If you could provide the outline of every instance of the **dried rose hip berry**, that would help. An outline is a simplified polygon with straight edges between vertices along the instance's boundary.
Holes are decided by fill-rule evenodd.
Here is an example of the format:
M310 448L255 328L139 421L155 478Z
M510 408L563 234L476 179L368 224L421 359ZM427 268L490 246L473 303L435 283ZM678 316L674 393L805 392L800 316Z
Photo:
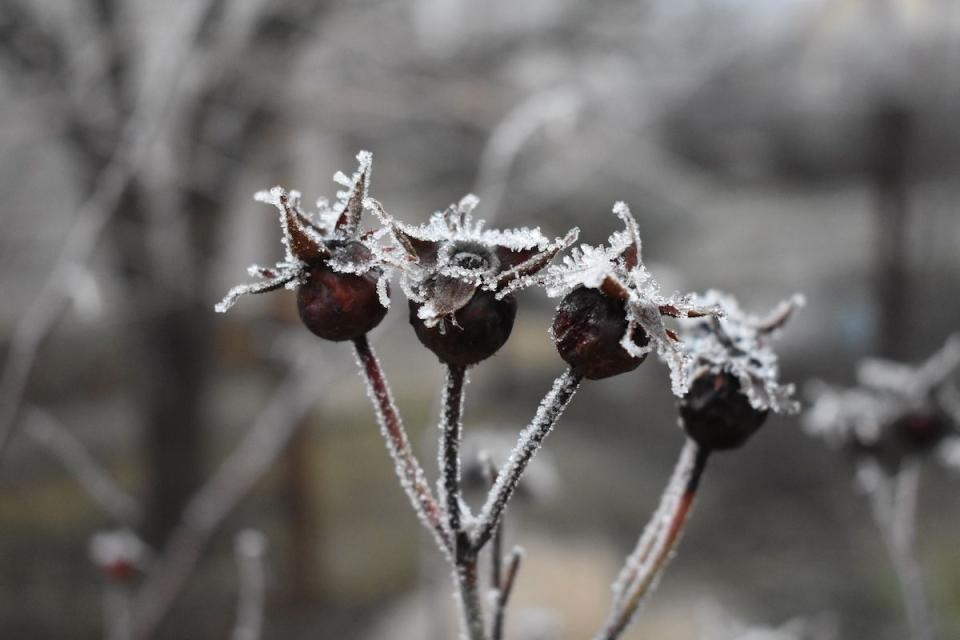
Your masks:
M410 321L419 340L445 364L463 366L473 365L491 356L505 344L511 333L517 309L517 302L513 295L504 296L500 301L496 299L494 291L477 290L468 303L455 312L452 320L447 320L430 327L418 315L420 304L410 301Z
M625 302L608 296L596 289L578 286L561 301L553 321L552 332L558 352L575 372L589 379L600 379L631 371L640 365L646 357L634 357L622 347L621 340L627 330ZM650 343L647 334L638 327L634 334L634 341L640 348Z
M755 409L742 391L739 380L734 376L723 372L703 374L693 381L688 392L679 402L680 413L685 431L700 447L710 450L722 450L740 447L762 426L769 412Z
M357 339L377 326L385 317L387 310L380 302L376 289L379 274L369 271L361 275L337 273L323 263L309 268L305 282L297 288L297 306L301 320L310 331L321 338L333 341L343 341Z

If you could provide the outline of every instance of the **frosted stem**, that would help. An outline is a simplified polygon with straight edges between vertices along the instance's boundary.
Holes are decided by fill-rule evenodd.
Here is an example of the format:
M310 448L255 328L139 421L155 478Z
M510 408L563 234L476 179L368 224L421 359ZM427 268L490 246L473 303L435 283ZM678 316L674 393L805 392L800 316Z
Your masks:
M449 531L454 543L454 561L457 579L458 593L461 599L463 629L471 640L486 640L483 614L478 585L478 557L463 527L461 515L461 476L460 445L462 433L462 416L466 375L466 367L457 365L448 365L442 405L441 435L439 451L439 461L442 478L441 486Z
M583 377L569 369L555 380L551 389L540 404L532 421L521 433L514 449L498 474L496 482L489 493L479 516L478 532L473 541L474 548L479 550L488 542L495 531L507 504L514 492L527 466L557 421L579 387Z
M892 480L881 472L877 475L879 479L869 492L873 516L882 538L899 582L909 625L914 640L935 640L935 625L924 583L923 573L916 556L914 545L916 525L916 502L919 486L920 465L917 460L904 461L902 468Z
M361 371L367 382L370 396L389 453L395 464L395 470L403 488L420 519L434 534L439 547L446 553L452 552L452 545L445 528L442 509L434 497L421 466L413 451L381 367L365 335L354 342Z
M448 526L458 548L467 542L465 538L462 544L460 538L465 536L462 530L460 509L461 495L460 481L461 477L460 446L462 434L462 415L466 377L466 368L462 366L448 365L447 375L442 404L443 412L441 427L440 457L439 464L442 477L443 500L445 506Z
M698 486L711 451L700 448L692 441L688 440L681 453L674 472L662 496L660 505L641 536L636 549L628 557L614 586L614 602L603 629L595 636L595 640L616 640L629 625L646 598L653 590L672 556L681 537L687 519L692 510Z
M496 602L494 612L491 640L503 640L503 632L506 610L520 564L524 553L519 547L515 547L512 551L502 584L497 584ZM498 556L495 560L497 564L501 563L502 559Z

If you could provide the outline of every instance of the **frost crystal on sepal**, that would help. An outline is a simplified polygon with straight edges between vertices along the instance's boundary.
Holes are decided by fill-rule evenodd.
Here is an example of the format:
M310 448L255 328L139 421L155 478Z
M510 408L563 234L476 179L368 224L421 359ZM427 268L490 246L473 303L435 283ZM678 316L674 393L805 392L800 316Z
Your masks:
M377 256L400 271L400 286L409 299L421 305L416 315L429 327L434 327L448 320L469 302L478 289L497 292L496 298L500 299L519 289L539 282L533 276L544 268L560 252L576 240L578 230L573 229L564 237L551 241L537 229L524 228L507 230L485 229L483 220L474 220L473 212L479 201L471 193L441 212L435 212L426 224L415 226L399 222L375 200L368 199L366 204L380 219L392 237L393 245L379 249Z
M373 238L364 238L359 235L359 223L368 190L372 164L372 154L362 150L357 156L359 167L350 179L340 172L334 178L348 190L338 192L338 201L332 209L324 199L319 200L317 213L307 212L302 209L300 192L277 187L255 193L254 200L277 207L285 254L284 259L271 268L265 268L254 265L248 269L249 274L264 281L234 287L214 308L220 314L230 309L242 295L272 291L283 287L294 289L304 283L309 269L321 263L338 273L361 275L381 266L380 253ZM380 301L388 300L387 296L380 294ZM384 273L381 278L388 277L390 273Z
M881 442L888 431L896 426L902 418L917 415L950 422L941 447L941 454L952 447L951 442L960 437L957 426L960 421L960 404L955 387L951 383L951 376L960 366L960 335L953 335L948 338L943 347L918 366L878 359L868 359L861 362L856 375L858 386L851 388L839 388L820 381L811 382L806 393L814 401L804 417L804 426L809 433L823 438L834 446L853 445L871 447Z
M736 377L751 406L757 410L791 414L799 411L800 406L795 397L795 386L791 384L780 384L777 354L769 347L769 339L786 321L795 309L805 304L802 296L797 295L783 302L766 317L760 317L745 313L732 296L711 289L701 296L694 296L689 300L694 306L723 308L725 316L702 318L683 328L680 335L683 344L685 376L687 383L703 373L727 373Z
M689 357L680 345L675 333L666 327L663 316L679 318L723 315L723 311L718 306L698 304L691 296L677 293L665 296L661 293L660 286L642 262L642 247L637 224L625 202L616 202L612 210L623 222L626 229L612 233L606 244L596 247L584 244L571 250L561 263L551 266L536 278L551 297L563 297L579 287L598 289L608 296L624 300L628 326L621 340L621 347L632 356L639 359L655 349L670 368L672 392L680 397L688 387ZM642 346L633 338L641 330L651 339L648 344Z

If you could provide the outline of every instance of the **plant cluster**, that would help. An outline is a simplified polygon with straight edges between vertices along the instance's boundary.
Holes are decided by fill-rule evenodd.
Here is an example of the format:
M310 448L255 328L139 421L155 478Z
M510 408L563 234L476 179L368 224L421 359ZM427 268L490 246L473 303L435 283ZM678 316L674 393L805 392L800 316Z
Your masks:
M244 294L295 288L300 316L309 331L326 340L352 341L389 452L409 501L452 566L460 605L463 636L472 640L501 640L509 597L523 555L520 549L502 553L503 515L528 465L583 382L611 377L636 369L653 352L666 365L687 442L658 506L615 582L610 611L596 639L612 640L621 636L655 586L674 551L690 511L709 455L743 445L771 413L797 412L793 386L779 383L778 360L769 343L803 299L794 297L763 318L742 312L733 297L717 292L665 295L643 262L639 228L627 205L618 201L612 210L624 225L601 246L576 245L577 228L553 240L536 229L488 229L473 215L479 200L469 195L419 226L401 222L369 194L372 156L362 151L352 178L338 173L335 179L345 187L334 206L320 200L316 214L303 210L299 193L277 187L256 197L278 208L285 258L272 268L250 267L258 282L233 288L215 309L224 313ZM560 301L549 332L567 369L559 375L499 469L487 461L488 496L477 512L463 498L462 412L468 370L495 354L509 339L518 308L517 291L536 286ZM446 370L438 449L439 478L435 492L411 446L382 369L366 335L383 320L390 304L390 280L396 277L409 302L409 320L419 341L436 355ZM491 549L490 601L481 597L480 555ZM373 231L360 230L363 211L371 211L380 225Z

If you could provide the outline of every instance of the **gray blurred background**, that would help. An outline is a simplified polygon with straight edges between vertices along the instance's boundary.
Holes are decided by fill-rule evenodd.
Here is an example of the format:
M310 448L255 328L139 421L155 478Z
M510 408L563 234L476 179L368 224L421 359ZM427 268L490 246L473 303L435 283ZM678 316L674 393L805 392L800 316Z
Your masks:
M415 0L410 2L263 0L0 0L0 291L0 347L4 362L0 429L11 433L0 469L0 638L103 638L105 579L86 553L91 534L126 523L158 550L169 540L190 497L244 441L254 485L220 522L160 630L160 638L227 638L234 623L238 585L233 534L251 526L267 536L264 638L450 638L453 606L446 574L397 485L347 345L322 344L299 326L290 292L246 299L224 317L211 308L252 262L270 264L282 255L274 212L250 196L277 183L303 191L306 201L335 194L333 171L353 172L360 148L375 154L371 193L401 219L416 223L472 190L481 197L478 215L499 226L538 225L551 236L578 224L585 242L601 242L621 223L609 212L614 200L627 200L639 220L648 266L667 291L722 288L759 313L798 290L809 299L779 343L785 380L851 382L854 361L869 354L919 361L960 326L960 181L960 4L946 0L656 0L626 2ZM796 419L774 418L744 450L715 458L679 554L631 638L697 639L697 612L711 604L758 623L775 624L797 615L828 616L843 638L889 640L906 638L896 583L846 461L803 434ZM589 638L607 611L610 581L653 507L682 443L664 366L652 360L633 373L584 386L533 467L543 479L508 514L507 538L529 550L509 619L517 638ZM563 366L546 335L554 303L535 290L524 293L513 337L500 354L474 371L466 408L467 435L510 443ZM924 475L919 545L944 638L960 638L960 479L932 466ZM398 290L392 312L373 336L423 461L432 469L440 366L413 338ZM101 465L125 492L98 506L70 466Z

